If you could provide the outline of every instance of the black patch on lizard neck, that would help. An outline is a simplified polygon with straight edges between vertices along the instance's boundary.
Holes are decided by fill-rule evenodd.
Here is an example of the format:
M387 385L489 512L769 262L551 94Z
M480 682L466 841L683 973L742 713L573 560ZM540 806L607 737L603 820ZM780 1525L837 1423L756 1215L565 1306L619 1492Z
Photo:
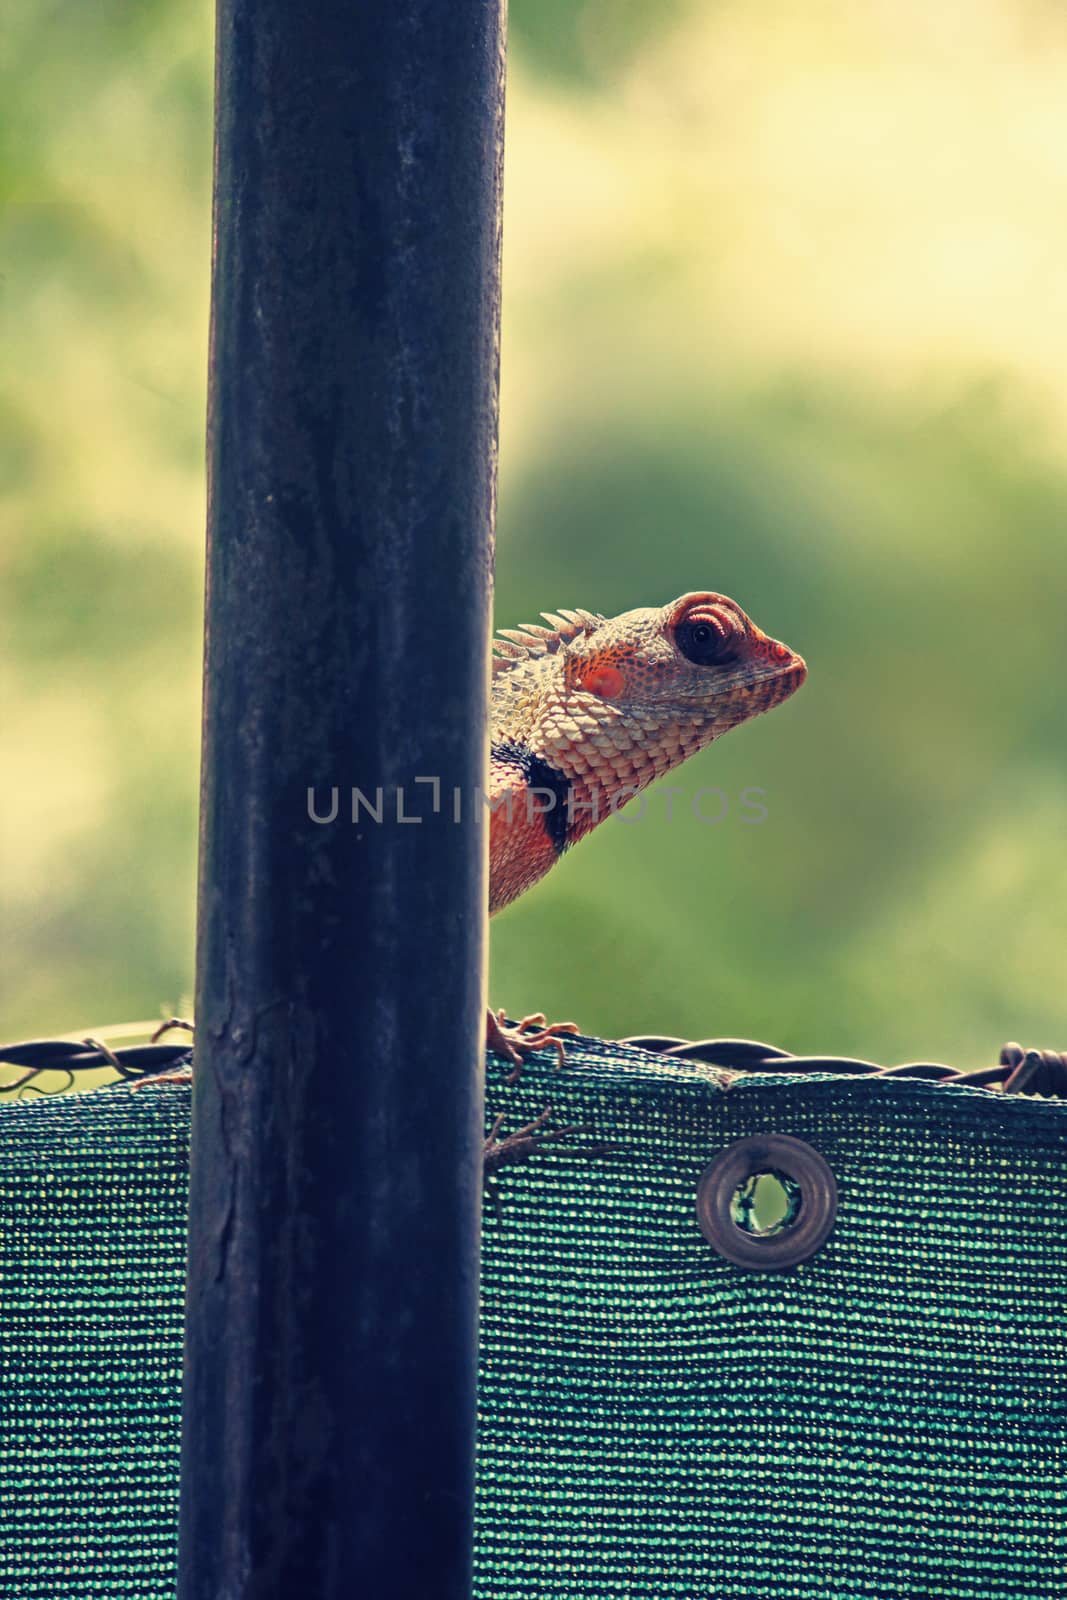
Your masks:
M565 775L534 754L527 746L518 741L511 739L492 743L492 760L517 769L528 787L541 791L537 798L537 806L547 806L540 814L547 835L557 855L561 854L569 842L570 816L567 802L571 793L571 782ZM553 802L549 807L545 798L546 793L552 794Z

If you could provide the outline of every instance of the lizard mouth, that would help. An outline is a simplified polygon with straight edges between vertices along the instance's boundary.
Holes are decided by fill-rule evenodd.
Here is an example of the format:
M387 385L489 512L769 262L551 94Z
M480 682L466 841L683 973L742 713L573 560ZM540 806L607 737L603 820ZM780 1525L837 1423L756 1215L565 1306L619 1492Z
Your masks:
M807 674L806 662L800 657L794 655L789 664L756 676L752 683L753 688L758 687L768 695L768 708L780 704L798 690L804 684Z
M765 710L783 702L802 686L807 676L807 666L803 658L791 653L786 659L744 664L733 678L722 682L721 691L725 699L737 694L747 699L757 697L765 702Z
M738 711L743 707L742 716L746 718L772 710L789 698L803 685L807 674L806 662L794 654L786 663L768 663L738 675L733 682L723 684L722 689L726 726L731 727L736 725Z
M647 702L643 709L650 715L673 717L680 721L723 722L727 729L737 725L737 710L744 706L743 719L774 708L792 696L805 682L808 667L803 659L794 655L785 665L769 663L755 670L740 668L729 677L724 673L712 695L694 692L691 697L679 695L668 701ZM624 720L633 711L633 704L609 704L604 708L614 716ZM754 698L761 702L757 708L747 705Z

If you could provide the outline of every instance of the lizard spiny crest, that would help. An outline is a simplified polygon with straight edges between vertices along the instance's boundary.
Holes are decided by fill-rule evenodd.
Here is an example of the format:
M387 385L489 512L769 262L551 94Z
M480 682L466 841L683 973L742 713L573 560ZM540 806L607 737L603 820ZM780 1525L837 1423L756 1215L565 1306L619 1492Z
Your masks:
M492 641L494 653L492 667L494 676L512 669L518 662L556 653L576 638L590 633L606 620L604 616L583 610L562 610L558 613L540 613L550 626L546 628L537 624L522 624L519 629L498 629L500 636Z

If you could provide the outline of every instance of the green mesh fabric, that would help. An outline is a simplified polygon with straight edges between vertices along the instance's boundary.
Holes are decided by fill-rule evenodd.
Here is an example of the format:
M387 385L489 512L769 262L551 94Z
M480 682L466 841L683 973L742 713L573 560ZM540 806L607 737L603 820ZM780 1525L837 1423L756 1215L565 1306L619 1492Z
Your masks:
M189 1091L119 1088L0 1105L0 1595L6 1600L135 1600L173 1599L175 1588L180 1385L189 1115Z
M480 1596L644 1600L857 1600L861 1597L1044 1600L1067 1595L1067 1289L1067 1104L893 1079L763 1076L721 1088L712 1069L656 1062L635 1052L593 1047L571 1052L567 1071L528 1070L515 1096L527 1118L550 1098L558 1121L587 1123L616 1147L608 1158L555 1157L509 1173L499 1221L486 1214L477 1565ZM715 1254L696 1227L696 1180L713 1155L739 1137L769 1131L797 1136L821 1151L835 1173L840 1199L835 1231L818 1256L785 1273L746 1272Z
M901 1080L774 1076L723 1083L713 1070L585 1042L570 1048L566 1069L531 1062L518 1089L504 1089L499 1062L489 1065L489 1108L517 1127L551 1101L557 1122L585 1123L614 1149L595 1158L565 1146L501 1175L499 1212L486 1208L475 1593L479 1600L891 1600L1054 1600L1067 1594L1067 1341L1067 1104ZM0 1107L2 1379L0 1595L52 1600L173 1596L188 1090L166 1085ZM831 1163L841 1195L835 1231L815 1258L782 1274L742 1271L711 1250L694 1220L696 1180L712 1156L737 1137L774 1131L806 1139Z

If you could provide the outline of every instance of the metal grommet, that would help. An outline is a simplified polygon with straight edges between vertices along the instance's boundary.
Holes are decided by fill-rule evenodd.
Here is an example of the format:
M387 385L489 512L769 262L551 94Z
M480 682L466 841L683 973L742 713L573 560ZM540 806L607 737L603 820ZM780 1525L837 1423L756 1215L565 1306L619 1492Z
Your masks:
M772 1134L743 1138L726 1148L706 1168L698 1181L696 1201L697 1218L705 1238L719 1254L737 1265L752 1270L782 1270L805 1261L821 1248L833 1228L837 1207L837 1188L833 1173L823 1157L806 1142L788 1135ZM794 1198L791 1212L777 1228L763 1233L747 1230L734 1219L734 1202L738 1189L757 1175L770 1173L782 1179Z

